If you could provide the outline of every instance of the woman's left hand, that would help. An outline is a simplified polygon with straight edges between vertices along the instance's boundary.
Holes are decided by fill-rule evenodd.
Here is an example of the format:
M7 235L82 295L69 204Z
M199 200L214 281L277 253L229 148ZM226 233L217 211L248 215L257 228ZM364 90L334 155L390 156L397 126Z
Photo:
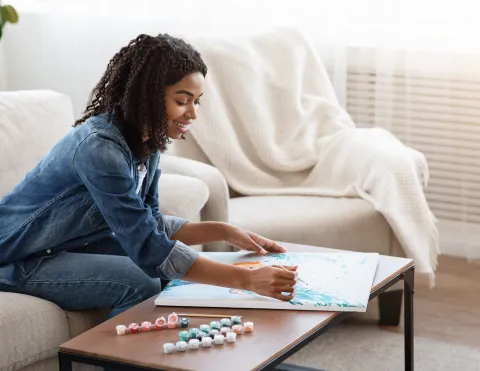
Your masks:
M226 235L225 242L234 247L244 250L257 252L258 254L265 255L267 252L278 253L286 252L286 249L275 242L271 240L256 234L228 224L227 234Z

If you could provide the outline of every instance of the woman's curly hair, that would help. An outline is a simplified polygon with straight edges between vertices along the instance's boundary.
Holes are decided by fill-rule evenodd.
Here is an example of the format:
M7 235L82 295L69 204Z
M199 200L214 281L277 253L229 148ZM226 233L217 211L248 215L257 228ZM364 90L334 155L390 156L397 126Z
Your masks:
M103 76L91 93L90 98L82 118L76 121L74 126L80 125L90 117L104 113L112 114L121 124L123 134L134 156L138 158L145 158L152 152L157 150L164 151L169 141L167 133L167 116L165 106L165 90L167 86L175 84L191 73L199 72L206 76L207 68L198 51L181 39L165 34L154 36L142 34L137 37L119 51L110 61ZM147 146L143 143L142 136L146 129L149 139Z

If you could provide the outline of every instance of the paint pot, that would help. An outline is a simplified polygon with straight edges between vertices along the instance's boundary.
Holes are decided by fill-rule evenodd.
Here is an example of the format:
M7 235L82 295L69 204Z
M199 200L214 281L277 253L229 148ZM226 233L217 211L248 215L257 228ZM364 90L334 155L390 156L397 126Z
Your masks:
M210 330L209 335L213 340L215 336L216 335L220 332L218 330L212 329L213 330Z
M220 322L218 321L212 321L210 324L211 329L220 330L221 326Z
M223 345L224 343L224 339L225 339L224 335L218 334L216 336L215 334L214 341L216 345Z
M147 321L143 321L141 325L142 331L150 331L151 327L151 322Z
M234 332L229 332L226 334L226 338L227 342L231 343L236 342L236 340L237 334Z
M180 352L183 352L187 350L187 342L185 341L177 341L176 346L176 350Z
M157 318L155 322L155 326L157 330L161 330L163 329L166 322L165 318L163 316L158 318Z
M175 350L175 345L172 343L166 343L163 345L164 353L168 354L171 353L173 353Z
M231 331L232 331L232 329L228 327L223 327L220 329L220 333L225 336L226 336L227 333Z
M128 327L130 332L133 333L137 333L139 330L139 325L136 323L130 323Z
M203 337L202 340L202 346L205 347L210 347L212 343L212 338L210 337Z
M178 321L178 317L176 313L174 312L172 313L168 316L168 323L177 323Z
M189 349L198 349L199 347L199 343L200 343L199 339L190 339L188 345Z
M180 319L180 324L182 328L186 328L188 327L190 322L189 318L188 318L185 317Z
M254 323L252 322L245 322L244 324L244 328L246 333L250 333L254 331Z
M198 335L199 329L197 328L192 328L189 330L189 334L191 339L196 339L197 337L197 333Z
M231 327L232 323L231 319L227 318L224 318L220 320L221 327Z
M181 341L188 341L190 336L189 337L189 332L187 331L180 331L179 333L179 337Z
M240 325L241 323L241 317L239 316L232 316L231 319L231 324L234 325Z
M243 326L241 325L234 325L232 328L235 334L236 333L238 335L242 335L244 331Z
M197 339L201 340L203 337L208 336L209 336L209 333L203 331L199 331L197 334Z
M117 326L116 327L117 335L124 335L126 333L127 327L124 325L119 325Z
M202 331L208 333L210 330L210 326L206 324L202 324L201 326L200 324L200 331Z

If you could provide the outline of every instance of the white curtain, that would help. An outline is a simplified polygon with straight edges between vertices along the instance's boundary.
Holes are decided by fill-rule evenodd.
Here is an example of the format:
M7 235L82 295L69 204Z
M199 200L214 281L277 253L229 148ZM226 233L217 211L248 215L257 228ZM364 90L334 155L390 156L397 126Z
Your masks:
M181 33L242 33L272 26L292 26L301 28L315 45L327 68L340 101L348 111L359 127L377 126L386 128L409 145L425 153L430 165L431 175L427 196L432 209L439 220L442 252L480 259L480 144L480 24L476 18L478 13L476 3L470 0L298 0L294 1L264 0L185 0L180 3L149 0L137 0L134 7L128 0L8 0L20 12L20 24L6 30L4 39L8 46L8 86L14 89L48 87L66 92L72 97L76 111L84 106L84 100L113 50L137 33L169 32L172 28ZM55 38L54 45L37 37L42 34ZM37 57L48 54L55 55L54 60ZM78 66L77 72L72 74L68 66ZM44 13L48 18L32 20L32 13L39 19ZM30 68L27 62L30 58L34 62Z
M441 249L445 253L480 259L480 143L480 55L453 51L409 50L398 48L364 47L350 47L341 53L337 48L332 48L331 76L341 100L358 126L387 128L408 145L421 151L426 155L430 168L430 182L426 191L428 201L439 222L441 237Z

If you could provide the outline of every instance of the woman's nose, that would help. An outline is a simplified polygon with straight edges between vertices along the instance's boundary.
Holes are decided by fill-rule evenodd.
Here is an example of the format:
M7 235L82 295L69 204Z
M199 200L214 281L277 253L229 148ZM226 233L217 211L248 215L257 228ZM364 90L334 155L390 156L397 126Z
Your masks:
M197 118L197 114L196 110L197 110L196 106L193 106L187 113L186 111L185 117L190 120L195 120Z

